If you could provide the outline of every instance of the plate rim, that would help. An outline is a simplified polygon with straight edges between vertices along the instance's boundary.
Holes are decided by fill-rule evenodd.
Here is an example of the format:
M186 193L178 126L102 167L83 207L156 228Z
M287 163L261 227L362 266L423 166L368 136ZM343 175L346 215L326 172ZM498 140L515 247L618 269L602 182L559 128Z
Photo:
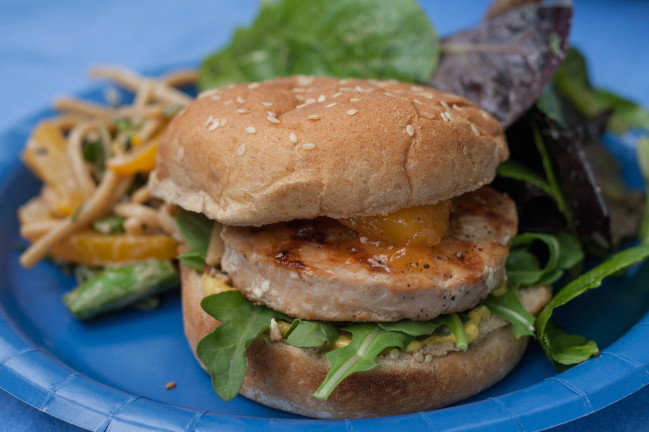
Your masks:
M91 430L123 430L130 428L183 430L204 429L217 426L222 430L255 430L260 427L281 425L283 430L297 430L307 427L313 430L330 430L369 429L374 419L323 420L268 418L219 413L168 404L119 390L90 378L68 366L47 350L38 347L11 321L4 304L0 302L0 388L34 408L74 425ZM509 393L464 405L417 413L381 418L382 426L417 427L426 430L464 430L468 428L483 427L501 430L544 429L557 426L591 414L624 398L649 385L649 350L639 353L634 339L643 340L649 335L649 310L644 316L619 338L602 351L598 357L527 387ZM32 127L52 111L48 108L42 108L0 130L0 193L4 190L7 180L18 168L12 167ZM629 392L606 392L594 402L588 395L614 385L623 385ZM106 88L106 83L94 83L71 93L80 96ZM603 369L612 367L625 371L614 376L598 373ZM167 66L144 71L155 74L171 68ZM470 425L464 412L467 407L473 408ZM551 395L548 401L538 397ZM15 142L19 136L23 139L19 144ZM100 407L91 403L104 404L104 409ZM187 66L179 63L175 68ZM84 401L81 397L93 397Z

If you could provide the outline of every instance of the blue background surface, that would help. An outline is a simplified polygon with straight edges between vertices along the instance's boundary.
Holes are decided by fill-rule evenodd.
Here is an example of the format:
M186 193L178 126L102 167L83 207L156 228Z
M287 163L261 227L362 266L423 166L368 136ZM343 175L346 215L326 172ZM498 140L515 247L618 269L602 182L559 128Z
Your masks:
M233 2L197 0L191 3L191 8L181 8L179 2L165 1L113 1L109 2L63 1L5 1L0 2L0 131L5 130L29 114L49 105L56 96L73 93L91 84L84 74L90 65L101 64L121 65L138 70L151 70L159 66L196 63L198 59L226 42L233 26L250 21L255 12L257 1L250 0ZM649 106L649 55L646 47L649 41L649 1L622 1L582 0L576 2L576 12L572 36L573 43L582 49L590 63L594 83L609 88ZM562 431L590 429L615 430L643 430L649 428L649 390L645 388L615 405L557 429ZM77 429L33 409L0 390L0 430L73 430ZM488 1L445 2L436 0L421 2L442 36L479 20Z

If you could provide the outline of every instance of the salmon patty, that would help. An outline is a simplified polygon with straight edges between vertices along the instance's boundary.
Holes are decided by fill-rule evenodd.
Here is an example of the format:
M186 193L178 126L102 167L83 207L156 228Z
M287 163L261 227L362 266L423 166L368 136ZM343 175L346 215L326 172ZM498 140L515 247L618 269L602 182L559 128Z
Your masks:
M329 321L395 321L403 319L429 320L441 314L463 311L476 305L504 282L508 244L516 233L517 219L515 206L511 199L486 186L453 199L449 227L441 242L434 247L410 246L399 248L371 241L333 219L322 218L273 224L259 228L225 226L222 232L225 248L221 264L239 290L251 300L296 318Z

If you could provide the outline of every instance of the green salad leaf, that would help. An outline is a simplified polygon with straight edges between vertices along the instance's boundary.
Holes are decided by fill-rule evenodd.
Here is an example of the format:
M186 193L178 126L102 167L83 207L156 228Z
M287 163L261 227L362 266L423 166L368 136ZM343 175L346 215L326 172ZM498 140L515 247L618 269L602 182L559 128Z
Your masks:
M283 319L284 315L263 306L255 306L238 291L233 290L205 297L201 302L202 308L213 317L223 323L198 342L195 353L211 374L213 387L218 396L227 401L235 397L238 393L242 385L247 367L246 351L254 340L270 328L271 319Z
M649 245L645 244L627 249L611 256L605 261L572 281L562 288L541 311L536 320L536 332L538 340L549 358L556 364L569 365L575 359L580 357L575 355L577 350L583 357L585 348L570 350L568 342L576 341L578 346L593 347L593 344L584 342L564 335L554 329L548 330L548 322L555 308L563 305L589 290L600 286L604 278L617 273L649 257ZM591 354L596 356L597 352L594 349Z
M329 396L342 380L353 373L367 371L379 366L374 359L386 348L395 347L404 350L413 337L404 333L383 330L374 323L363 323L361 324L354 324L341 329L352 333L352 340L348 346L328 352L326 356L330 362L330 369L325 379L313 395L314 398L325 400Z
M638 141L637 148L637 155L640 168L645 184L645 190L649 191L649 138L645 136ZM649 199L646 199L643 217L640 232L640 241L646 244L649 243Z
M550 320L546 327L546 331L548 338L552 343L553 362L559 371L567 368L566 366L577 364L587 360L592 357L599 355L599 350L595 342L580 335L575 335L569 334L562 328Z
M524 308L518 296L518 286L512 286L505 294L498 296L494 295L490 295L484 303L493 314L507 321L512 324L516 339L522 336L535 336L535 326L534 328L535 317Z
M287 0L267 1L262 2L257 16L251 26L237 29L228 45L220 51L206 58L199 71L199 84L202 89L218 87L233 83L256 81L297 74L386 79L424 83L431 77L439 55L439 42L432 25L415 0Z
M543 177L530 169L512 159L510 159L500 164L497 168L497 174L501 177L507 178L520 181L524 181L534 185L545 191L548 195L553 196L554 191Z
M524 233L515 237L512 242L510 252L506 265L507 276L510 282L527 286L551 284L559 280L565 271L572 268L583 260L584 254L577 239L566 233L560 233L555 235L540 233ZM535 254L531 251L534 244L542 244L547 248L548 256L546 265L541 269Z
M649 130L649 111L631 101L604 89L594 89L590 83L584 57L577 49L571 48L567 53L563 62L557 71L553 79L553 84L560 94L567 98L581 113L589 117L595 117L610 110L611 116L608 122L608 127L615 132L623 133L632 128L640 128Z
M382 330L400 332L414 337L431 335L436 329L443 325L445 321L444 317L441 316L428 321L420 321L404 320L396 322L382 322L377 324Z
M188 211L180 208L176 216L176 222L181 233L189 249L189 250L180 254L179 258L182 264L188 267L201 271L203 270L209 244L212 229L214 222L202 214Z
M295 319L287 335L285 335L287 343L298 348L319 348L321 347L325 349L331 346L335 341L338 335L338 329L336 325L332 323L319 321L311 321Z

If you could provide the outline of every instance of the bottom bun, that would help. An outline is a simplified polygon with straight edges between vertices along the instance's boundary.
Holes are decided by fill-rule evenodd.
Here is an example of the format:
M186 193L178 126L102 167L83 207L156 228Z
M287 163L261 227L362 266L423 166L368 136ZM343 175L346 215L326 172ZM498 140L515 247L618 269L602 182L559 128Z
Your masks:
M401 353L397 356L381 355L376 360L379 366L369 371L351 375L342 381L326 401L311 398L329 371L329 360L314 350L296 348L282 342L272 342L267 338L257 338L247 351L248 367L241 392L245 396L267 406L315 418L353 418L395 415L439 408L471 396L501 380L520 360L528 341L527 337L515 339L511 326L503 322L494 324L499 318L491 316L489 325L476 341L471 343L467 352L446 350L443 355L427 355L425 361L414 353ZM186 336L193 350L200 339L213 330L218 322L203 311L200 306L203 290L199 274L194 270L182 268L182 302ZM535 314L550 298L549 289L535 286L527 291L521 290L523 305Z

